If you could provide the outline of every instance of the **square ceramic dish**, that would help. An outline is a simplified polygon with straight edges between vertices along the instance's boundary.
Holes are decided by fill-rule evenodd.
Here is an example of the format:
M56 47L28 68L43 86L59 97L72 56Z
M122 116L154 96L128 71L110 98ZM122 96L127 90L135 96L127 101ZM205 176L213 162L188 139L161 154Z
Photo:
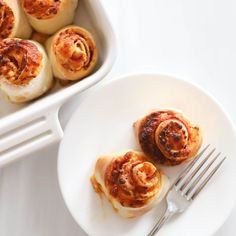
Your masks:
M65 103L70 97L83 91L101 80L109 71L113 65L116 54L116 48L114 32L105 12L99 0L80 0L78 6L75 17L74 23L87 29L93 34L99 51L99 56L97 65L93 73L84 79L67 87L55 86L51 92L33 102L22 105L11 104L0 95L0 167L18 159L31 152L34 151L58 141L62 138L63 134L58 117L58 112L63 103Z

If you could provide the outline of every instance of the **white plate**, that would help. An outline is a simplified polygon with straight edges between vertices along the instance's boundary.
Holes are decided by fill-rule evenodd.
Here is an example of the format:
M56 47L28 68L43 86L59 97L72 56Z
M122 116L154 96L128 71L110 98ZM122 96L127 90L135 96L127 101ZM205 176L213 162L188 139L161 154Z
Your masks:
M160 109L170 107L180 109L196 123L200 125L204 132L204 144L210 143L229 157L216 175L186 212L174 218L164 226L158 235L163 236L187 236L212 235L224 222L236 202L235 180L236 176L236 133L232 122L214 99L201 89L185 81L167 76L151 74L143 74L141 75L131 75L110 82L91 91L81 103L66 128L64 138L59 149L58 171L61 190L65 201L71 213L80 226L90 235L98 236L123 235L132 236L146 235L156 221L160 213L164 208L164 202L144 216L134 219L124 219L117 215L106 200L102 200L94 193L89 179L92 174L96 160L100 155L130 149L138 149L134 136L132 126L134 121L154 108ZM175 168L171 167L167 168L167 173L172 179L181 167Z

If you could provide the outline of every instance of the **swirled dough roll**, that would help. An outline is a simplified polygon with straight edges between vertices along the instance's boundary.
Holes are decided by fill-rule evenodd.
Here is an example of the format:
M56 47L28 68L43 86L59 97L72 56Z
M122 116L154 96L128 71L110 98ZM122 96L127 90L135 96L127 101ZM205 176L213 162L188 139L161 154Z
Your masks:
M154 111L143 117L136 122L135 121L134 127L137 140L140 145L143 152L148 156L158 163L165 165L177 165L185 161L190 159L196 155L202 143L202 134L201 129L197 126L191 123L189 119L182 113L174 110L162 110L158 111Z
M30 23L36 31L46 34L52 34L54 33L66 25L71 24L74 18L75 10L78 4L78 0L22 0L22 6L28 18Z
M16 0L0 0L0 41L6 38L18 37L21 38L29 38L32 32L31 27L18 1Z
M79 80L90 74L94 68L97 60L97 49L93 38L90 33L86 30L80 27L76 26L68 26L58 32L53 36L47 40L46 44L46 48L52 65L53 72L55 77L62 80Z
M3 91L10 101L18 103L29 101L38 97L45 93L51 87L53 82L53 78L50 63L44 50L41 45L33 41L14 38L9 38L3 40L0 44L0 89Z
M169 180L163 173L150 162L144 154L134 151L129 151L124 153L105 156L99 158L96 163L94 175L91 180L96 192L102 191L111 203L114 209L123 217L130 218L140 216L154 207L163 199L169 187Z

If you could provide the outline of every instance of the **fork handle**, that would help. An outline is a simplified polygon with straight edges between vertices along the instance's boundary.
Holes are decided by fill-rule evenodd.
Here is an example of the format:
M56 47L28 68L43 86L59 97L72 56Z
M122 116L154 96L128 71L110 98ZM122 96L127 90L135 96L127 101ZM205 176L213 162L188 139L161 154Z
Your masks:
M156 235L156 234L161 228L165 223L168 220L174 215L174 212L171 212L167 209L164 213L160 218L153 228L149 233L148 236L152 236Z

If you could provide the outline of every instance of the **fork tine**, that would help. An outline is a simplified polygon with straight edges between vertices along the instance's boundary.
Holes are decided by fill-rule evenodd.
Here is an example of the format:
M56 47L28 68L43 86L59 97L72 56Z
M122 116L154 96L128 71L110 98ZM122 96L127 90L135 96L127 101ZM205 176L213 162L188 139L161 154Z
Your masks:
M193 172L190 174L181 186L180 189L180 191L183 191L189 183L191 181L201 168L207 161L209 159L216 149L215 148L200 162L196 168L194 168Z
M208 164L202 171L199 175L193 182L189 187L185 194L186 197L188 197L190 193L202 178L212 165L217 159L220 155L222 153L218 153Z
M209 143L194 159L190 162L179 176L174 184L176 187L188 172L194 165L201 156L203 155L210 145Z
M209 174L206 178L195 191L192 196L191 199L194 200L201 191L209 181L216 172L220 167L222 165L226 158L226 155L217 165Z

